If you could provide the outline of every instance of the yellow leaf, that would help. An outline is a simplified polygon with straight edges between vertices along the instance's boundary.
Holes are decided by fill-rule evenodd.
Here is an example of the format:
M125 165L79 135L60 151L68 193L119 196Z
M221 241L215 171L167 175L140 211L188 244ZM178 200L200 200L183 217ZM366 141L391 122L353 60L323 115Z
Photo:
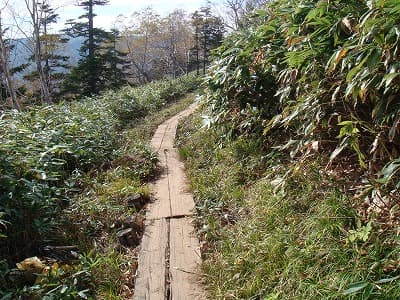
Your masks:
M337 53L336 58L336 64L339 64L340 62L346 54L347 54L348 50L347 48L343 48Z
M52 265L51 269L51 273L52 275L56 275L59 268L60 268L58 263L56 262Z

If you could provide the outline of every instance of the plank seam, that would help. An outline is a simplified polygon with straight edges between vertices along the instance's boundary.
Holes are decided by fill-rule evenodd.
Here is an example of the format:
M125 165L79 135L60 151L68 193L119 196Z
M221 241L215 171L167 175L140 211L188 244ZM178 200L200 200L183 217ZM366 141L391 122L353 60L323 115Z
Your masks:
M185 214L183 215L175 215L163 217L155 218L146 218L146 220L151 221L166 219L166 220L177 219L190 218L194 216L194 214Z
M168 300L172 299L171 290L171 281L170 262L170 245L171 235L170 220L166 219L167 231L167 243L165 247L165 299Z
M161 148L164 141L164 139L166 135L168 129L169 129L170 124L168 121L166 128L165 126L165 130L164 130L162 138L159 146L156 150L158 152L159 152Z
M168 156L168 149L164 149L165 160L166 164L166 171L168 187L168 193L169 207L170 211L169 214L172 215L172 209L171 192L170 175L169 171Z

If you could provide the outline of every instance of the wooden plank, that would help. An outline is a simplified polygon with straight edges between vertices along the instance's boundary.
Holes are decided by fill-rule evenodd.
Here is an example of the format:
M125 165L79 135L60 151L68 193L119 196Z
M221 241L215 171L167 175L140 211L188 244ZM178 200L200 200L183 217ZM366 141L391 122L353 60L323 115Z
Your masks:
M200 249L199 243L193 232L194 229L190 222L189 218L170 219L170 287L171 299L175 300L200 299L206 299L203 289L201 287L199 272L199 266L201 262Z
M150 220L164 218L171 216L171 212L168 171L167 152L163 152L163 146L165 139L165 131L162 141L157 141L153 145L153 147L160 143L158 151L158 156L161 172L157 178L155 182L150 183L151 199L152 201L147 207L146 219ZM164 126L164 131L167 130L167 126Z
M162 123L157 129L155 133L152 138L151 143L152 148L157 151L160 149L162 142L164 138L165 132L167 128L167 124L166 123Z
M152 201L147 207L146 219L150 220L155 219L166 218L171 216L170 190L169 187L169 169L167 160L167 156L163 153L159 153L159 156L161 172L159 176L155 182L150 183L151 199Z
M195 205L192 194L190 192L187 183L185 179L184 164L180 159L178 153L174 149L168 156L169 173L171 210L171 216L186 216L193 215Z
M192 233L194 229L188 216L193 213L194 205L193 197L188 191L185 179L184 166L180 160L174 145L177 124L180 118L189 114L195 109L196 105L192 105L190 109L181 113L159 126L152 140L152 147L158 152L162 172L157 180L150 185L153 202L148 205L146 216L145 232L142 242L138 263L138 269L136 279L134 300L153 300L166 299L167 288L166 279L167 271L169 276L169 299L179 300L206 299L205 293L200 283L200 278L197 274L199 265L201 261L199 241ZM165 255L169 255L169 265Z
M174 149L167 153L167 165L162 173L156 182L151 184L150 186L153 202L148 205L148 213L146 217L148 219L155 219L178 216L186 216L193 215L195 205L191 194L188 188L185 180L184 165L180 160L177 153Z
M165 276L166 264L165 253L168 242L168 229L165 218L160 220L154 220L147 222L144 235L142 241L141 249L138 261L138 268L136 278L134 300L157 300L165 299Z
M171 216L171 206L169 193L169 185L168 180L169 182L168 174L166 173L161 175L161 177L155 182L150 185L150 187L152 202L148 205L146 215L146 219L151 220L163 218L167 218Z
M174 147L174 143L176 132L176 126L173 127L168 127L165 133L165 136L160 150L164 151L165 150L171 151ZM171 125L173 126L173 124Z
M174 144L176 132L177 127L180 119L183 117L189 116L197 107L197 103L194 103L186 110L171 118L167 121L161 125L160 125L153 138L160 136L161 131L165 132L163 137L162 142L159 147L155 147L156 149L160 149L162 151L165 149L169 150L174 148Z

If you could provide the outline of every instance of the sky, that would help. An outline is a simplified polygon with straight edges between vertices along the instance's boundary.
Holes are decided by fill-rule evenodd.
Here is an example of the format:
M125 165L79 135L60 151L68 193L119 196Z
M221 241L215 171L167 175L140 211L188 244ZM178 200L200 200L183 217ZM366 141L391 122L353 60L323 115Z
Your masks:
M138 11L147 7L151 6L155 11L161 15L166 15L176 9L183 9L189 13L193 12L197 9L207 4L207 0L147 0L143 1L135 0L110 0L108 5L104 6L96 6L95 9L96 16L94 20L94 26L106 29L113 28L116 20L118 16L122 15L129 18L133 12ZM51 7L54 7L59 15L59 19L57 24L53 25L53 30L57 31L63 28L66 20L71 19L75 19L85 12L82 7L75 6L74 4L78 0L50 0ZM0 3L8 2L10 7L12 7L17 13L21 15L25 14L25 18L28 19L26 11L24 0L0 0ZM223 2L223 0L212 0L216 5ZM19 22L22 23L23 17L19 18Z
M96 11L97 16L95 19L95 26L108 28L112 28L110 26L115 20L118 15L123 15L129 17L133 12L138 11L145 8L150 6L157 12L162 15L166 15L171 12L175 9L179 8L191 13L202 6L206 6L206 1L202 0L186 0L188 1L180 0L149 0L143 1L133 0L111 0L109 5L101 7L97 7L95 13Z

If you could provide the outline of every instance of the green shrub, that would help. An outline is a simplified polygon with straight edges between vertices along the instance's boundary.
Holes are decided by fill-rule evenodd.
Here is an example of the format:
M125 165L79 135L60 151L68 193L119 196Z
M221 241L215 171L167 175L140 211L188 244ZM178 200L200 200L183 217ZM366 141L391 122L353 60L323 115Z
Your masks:
M398 161L400 146L399 142L400 106L398 99L400 89L399 62L400 31L398 27L400 20L400 3L394 0L383 1L379 0L369 1L288 0L272 2L254 16L255 25L232 34L214 54L215 58L206 81L207 85L206 102L210 112L210 120L223 128L225 137L235 138L242 135L264 136L265 148L275 147L293 157L309 154L312 146L329 151L331 161L345 155L353 157L368 176L370 183L368 188L372 191L378 189L387 196L399 186L400 165Z
M134 88L126 87L117 92L110 91L103 97L113 99L111 107L112 111L115 113L121 124L125 125L128 123L144 117L150 112L154 112L166 104L171 102L198 88L199 78L194 73L188 74L190 75L180 77L174 80L172 79L166 79L150 83L142 87Z
M360 215L354 205L354 198L343 188L355 183L346 176L339 176L322 166L323 158L310 157L302 160L281 160L278 153L271 151L266 154L254 136L247 137L241 136L235 140L220 142L221 129L213 127L210 131L202 129L200 115L188 117L181 125L177 134L181 152L184 156L195 200L197 229L202 239L202 266L209 299L398 299L400 294L398 225L390 226L398 216L394 207L392 217L365 222L365 215ZM390 224L381 228L383 222Z
M285 0L271 2L253 16L254 24L238 32L233 32L214 53L215 59L206 78L207 91L204 97L208 115L207 124L215 125L214 132L220 145L241 145L243 139L254 141L262 140L263 154L260 158L279 157L278 169L284 167L284 172L273 169L269 177L277 190L300 190L297 186L288 186L288 180L300 171L308 170L299 163L312 157L328 168L317 167L315 172L330 172L348 194L352 203L344 205L360 219L344 231L351 249L344 248L338 252L354 251L365 258L357 258L361 266L337 288L338 294L325 295L321 292L320 298L343 298L347 296L356 299L376 297L383 299L398 298L399 265L396 258L399 245L397 227L400 179L400 101L399 51L400 45L400 2L395 0L348 1L338 0ZM264 297L275 299L284 297L276 290L262 291L262 286L271 283L248 281L250 294L233 294L229 289L241 284L242 278L252 278L252 268L245 268L239 272L233 271L223 282L232 284L225 293L233 298ZM206 210L208 204L223 200L223 195L206 188L213 183L200 184L200 196ZM249 237L246 231L241 238L239 228L232 230L239 232L238 236L226 239L230 248L221 258L234 259L239 250L234 248ZM284 294L288 299L319 298L310 296L302 290L296 294ZM282 207L302 196L300 191L297 198L283 197ZM268 227L268 236L259 238L260 244L271 241ZM268 195L265 210L275 205ZM273 274L286 275L278 270L273 270L260 279ZM350 256L344 258L343 264L353 263L354 259ZM206 224L213 229L218 220L213 219ZM243 219L244 228L256 226ZM304 216L304 222L311 222L312 214ZM216 237L224 230L211 230ZM215 176L215 170L206 169L210 176ZM219 270L229 269L231 260ZM290 214L283 211L281 216L283 220ZM187 156L196 151L184 149ZM309 184L309 177L301 185ZM350 276L346 271L338 275ZM329 278L321 281L329 285ZM220 185L221 177L214 179ZM382 289L380 283L389 283ZM336 238L334 245L342 242ZM235 254L230 257L229 250ZM253 284L259 284L255 290Z
M81 104L61 105L33 109L26 113L9 112L3 113L2 124L2 131L0 135L0 149L1 161L0 166L1 198L0 211L5 214L5 219L8 223L4 232L7 237L8 251L3 251L2 256L13 252L16 258L21 258L41 241L55 224L54 216L58 213L58 209L68 203L68 195L76 190L76 180L80 173L87 171L94 166L113 158L118 135L115 131L116 121L110 114L104 114L101 107L92 99Z
M25 112L5 111L0 118L0 224L0 259L7 259L14 262L25 258L45 240L58 239L50 234L57 223L57 216L64 207L68 205L70 196L80 190L80 179L82 174L94 168L107 167L110 161L121 158L121 128L129 121L136 121L197 87L197 79L193 74L176 80L164 80L136 88L127 87L117 92L107 92L103 96L92 98L85 98L78 102L66 103L44 107L34 107ZM131 149L133 159L128 160L134 176L144 179L152 175L156 158L148 147L138 144L136 148Z

